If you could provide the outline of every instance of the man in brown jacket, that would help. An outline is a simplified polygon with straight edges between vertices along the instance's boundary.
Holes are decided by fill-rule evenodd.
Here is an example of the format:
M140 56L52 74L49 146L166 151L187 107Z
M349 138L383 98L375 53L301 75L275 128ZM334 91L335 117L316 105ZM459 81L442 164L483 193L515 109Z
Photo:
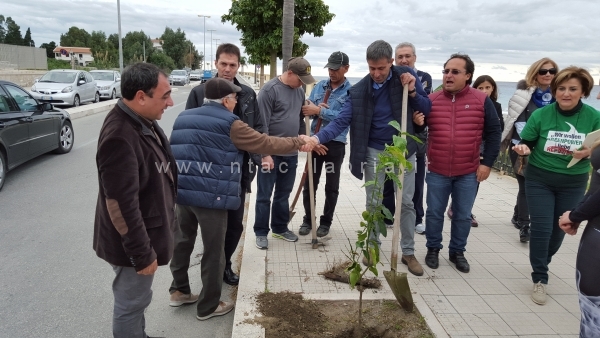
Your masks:
M200 224L204 253L201 260L201 271L202 287L197 306L197 319L202 320L226 314L233 309L233 304L220 301L223 275L226 263L224 244L227 227L228 210L237 210L241 202L240 193L240 181L242 177L241 165L249 165L243 160L245 151L264 154L285 153L298 150L305 142L297 137L279 138L259 133L243 122L233 112L237 102L237 95L242 89L230 81L217 77L208 81L204 87L207 102L200 107L184 111L176 119L171 136L171 143L179 172L177 204L177 217L180 230L175 235L175 249L170 266L173 276L173 281L170 290L170 306L178 306L195 302L199 297L191 293L188 272L190 260Z
M146 338L144 311L151 301L152 295L151 287L154 275L159 265L165 265L170 261L173 250L173 233L175 229L175 205L177 181L177 170L171 170L169 163L175 163L167 137L157 123L166 108L173 105L168 77L153 64L139 63L127 67L121 78L122 98L108 114L100 131L96 159L98 171L99 191L95 217L93 247L97 255L111 265L116 275L112 286L115 299L113 317L113 336L127 338Z

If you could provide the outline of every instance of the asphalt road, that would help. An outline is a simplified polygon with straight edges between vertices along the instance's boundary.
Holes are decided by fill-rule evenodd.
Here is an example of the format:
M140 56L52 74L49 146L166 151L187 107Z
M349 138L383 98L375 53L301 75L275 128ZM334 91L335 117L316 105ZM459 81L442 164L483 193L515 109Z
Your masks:
M114 274L109 264L98 258L92 248L93 223L98 188L95 158L98 134L106 113L73 120L75 139L73 151L64 155L46 154L23 165L8 173L5 184L0 195L0 337L112 337L111 324L113 300L111 285ZM171 277L168 265L159 268L153 283L154 298L146 313L146 333L151 336L182 337L231 337L233 313L201 322L196 319L195 305L173 308L168 305ZM159 124L169 136L175 119L183 109L191 88L185 85L172 94L175 105L165 112ZM196 250L192 256L190 275L193 293L199 293L201 289L200 266L201 241L199 236ZM222 298L227 298L231 290L225 283Z

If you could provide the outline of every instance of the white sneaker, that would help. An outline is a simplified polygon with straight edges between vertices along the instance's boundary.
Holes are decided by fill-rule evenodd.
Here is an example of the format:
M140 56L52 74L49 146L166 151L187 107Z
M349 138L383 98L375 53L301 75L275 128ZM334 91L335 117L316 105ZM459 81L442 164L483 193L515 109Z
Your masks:
M546 286L546 285L540 282L533 284L533 291L531 295L531 298L533 302L539 305L545 305L547 299Z
M420 223L418 224L417 224L415 228L415 232L418 234L423 234L425 231L425 224L421 223Z

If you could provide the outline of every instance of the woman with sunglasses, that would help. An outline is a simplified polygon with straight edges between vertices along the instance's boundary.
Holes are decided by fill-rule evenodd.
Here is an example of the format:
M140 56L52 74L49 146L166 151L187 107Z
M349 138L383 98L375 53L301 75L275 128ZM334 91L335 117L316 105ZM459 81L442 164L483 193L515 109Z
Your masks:
M583 197L588 181L590 166L590 147L583 147L583 141L588 134L600 128L600 112L582 102L581 98L588 97L593 87L593 79L587 70L573 66L560 71L551 82L551 91L557 102L534 111L520 134L521 142L512 148L519 156L529 156L525 177L526 194L531 221L531 237L529 247L529 255L532 268L533 291L531 297L534 303L544 305L546 301L546 286L548 282L548 266L554 254L560 249L565 233L559 226L559 218L565 211L573 209ZM571 159L579 159L573 165ZM571 219L576 223L581 219Z
M537 109L553 103L555 100L550 90L550 86L551 82L558 70L557 64L552 60L548 58L542 58L531 65L527 72L525 80L520 81L517 86L517 90L509 101L508 112L502 137L501 154L509 147L509 155L512 163L519 188L511 222L519 231L520 242L527 243L530 239L530 221L527 200L525 195L524 158L519 159L517 153L511 149L513 145L518 145L521 139L520 134L532 113Z

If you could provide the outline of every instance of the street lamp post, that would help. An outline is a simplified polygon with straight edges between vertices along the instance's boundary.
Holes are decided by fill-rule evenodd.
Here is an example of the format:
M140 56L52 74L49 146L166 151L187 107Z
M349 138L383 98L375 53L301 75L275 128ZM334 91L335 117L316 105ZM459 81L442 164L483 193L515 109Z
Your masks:
M212 56L213 56L212 47L212 42L211 45L211 59L210 68L212 72L213 65L213 61ZM211 35L209 36L211 36L210 41L214 40L212 38L212 32L217 31L213 29L214 30L209 30Z
M206 56L205 58L206 52L205 44L206 24L206 18L210 18L210 16L203 15L199 15L197 16L204 19L204 31L203 35L204 39L204 43L203 60L203 65L206 61ZM204 69L204 67L201 68Z
M118 27L119 47L119 62L120 72L122 75L123 71L123 53L122 44L121 29L121 25L120 6L120 0L117 0L118 14Z

